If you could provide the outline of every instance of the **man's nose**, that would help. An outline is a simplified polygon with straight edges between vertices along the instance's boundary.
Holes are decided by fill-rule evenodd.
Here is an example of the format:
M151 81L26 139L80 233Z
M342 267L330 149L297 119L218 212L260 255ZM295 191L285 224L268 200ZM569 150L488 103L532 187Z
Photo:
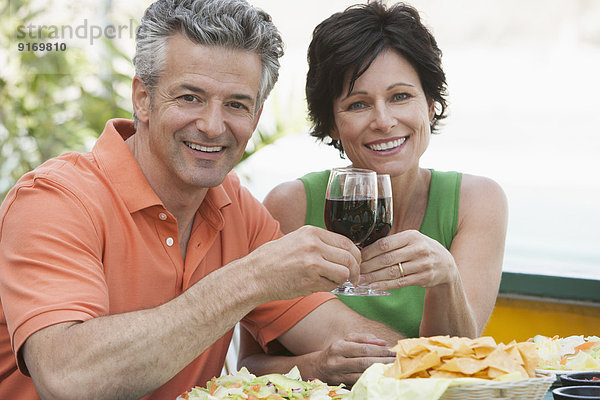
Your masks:
M222 135L226 130L223 106L220 102L209 102L205 108L203 109L201 115L196 120L196 126L199 131L210 137L216 137Z

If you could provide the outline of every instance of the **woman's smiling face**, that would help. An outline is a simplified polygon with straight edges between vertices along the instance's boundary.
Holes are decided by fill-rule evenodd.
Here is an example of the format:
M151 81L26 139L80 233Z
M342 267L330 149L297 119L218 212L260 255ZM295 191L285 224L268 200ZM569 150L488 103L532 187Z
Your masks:
M375 59L371 65L356 81L351 93L348 94L349 78L345 85L343 94L334 101L335 128L330 137L341 141L345 152L355 167L365 168L396 176L418 167L420 158L429 144L430 131L430 121L434 114L433 103L427 99L420 82L417 72L407 60L396 52L391 50L384 50Z

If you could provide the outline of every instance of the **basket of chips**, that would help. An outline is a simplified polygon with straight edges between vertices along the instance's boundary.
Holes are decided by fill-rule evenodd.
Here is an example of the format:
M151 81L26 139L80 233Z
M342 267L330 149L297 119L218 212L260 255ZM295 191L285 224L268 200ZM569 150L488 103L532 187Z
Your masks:
M555 376L550 373L538 373L535 378L530 378L511 381L500 381L480 382L470 385L449 386L439 400L470 400L521 399L543 399L549 388L555 380Z
M414 338L401 340L393 349L396 353L395 363L387 365L380 364L371 366L353 387L349 399L354 400L397 400L415 398L432 400L511 399L542 399L556 377L551 373L536 373L536 367L539 360L535 344L528 342L517 343L513 341L507 345L495 342L490 336L473 339L461 337L436 336L425 338Z

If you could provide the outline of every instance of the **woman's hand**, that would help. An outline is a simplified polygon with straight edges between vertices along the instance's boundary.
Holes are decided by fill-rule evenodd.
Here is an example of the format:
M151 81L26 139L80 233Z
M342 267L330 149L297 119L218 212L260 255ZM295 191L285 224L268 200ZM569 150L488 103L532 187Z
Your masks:
M314 353L315 360L314 364L317 378L332 385L342 383L353 385L367 368L374 363L393 363L395 359L395 353L390 351L386 342L371 334L350 333L346 338L334 341L327 349Z
M386 290L410 286L433 287L454 282L458 276L458 270L453 256L437 241L415 230L408 230L385 237L366 247L362 251L361 275L359 283L363 285L371 284L372 288Z

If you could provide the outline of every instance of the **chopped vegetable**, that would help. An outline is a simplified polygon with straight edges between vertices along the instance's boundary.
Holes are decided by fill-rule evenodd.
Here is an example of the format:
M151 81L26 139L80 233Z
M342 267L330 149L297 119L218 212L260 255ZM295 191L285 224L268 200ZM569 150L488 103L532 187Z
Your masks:
M565 338L561 338L557 336L551 338L541 335L536 335L533 339L540 357L540 361L538 366L540 369L555 370L581 371L600 370L600 337L594 336L584 337L583 335L571 336Z
M271 374L257 377L244 368L233 374L211 379L207 384L207 388L195 387L179 396L177 400L299 400L337 400L345 398L348 391L343 389L343 385L337 386L330 386L317 379L308 381L303 381L297 368L295 366L287 375Z

